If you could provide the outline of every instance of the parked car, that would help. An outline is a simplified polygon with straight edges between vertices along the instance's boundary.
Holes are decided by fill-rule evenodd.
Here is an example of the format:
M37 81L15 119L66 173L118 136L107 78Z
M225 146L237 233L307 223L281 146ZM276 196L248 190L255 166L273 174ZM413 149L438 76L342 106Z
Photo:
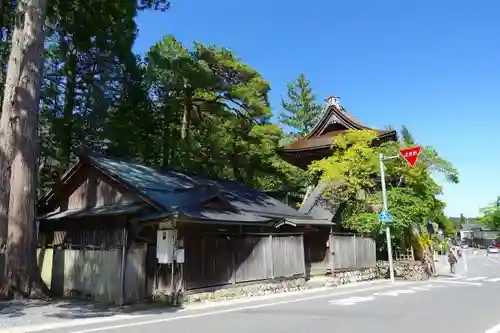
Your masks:
M500 249L500 239L498 238L494 240L493 241L490 246L490 247L494 247Z
M498 239L493 240L493 241L489 247L488 245L487 252L488 254L493 253L500 253L500 239L496 238Z
M487 248L487 253L490 254L500 253L500 248L492 245Z

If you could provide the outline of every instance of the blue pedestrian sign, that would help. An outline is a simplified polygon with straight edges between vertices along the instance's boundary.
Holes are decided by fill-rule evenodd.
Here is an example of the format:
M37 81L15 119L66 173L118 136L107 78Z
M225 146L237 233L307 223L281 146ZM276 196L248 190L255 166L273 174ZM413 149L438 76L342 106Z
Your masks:
M392 217L388 211L384 210L382 210L379 215L379 222L382 223L388 223L392 222Z

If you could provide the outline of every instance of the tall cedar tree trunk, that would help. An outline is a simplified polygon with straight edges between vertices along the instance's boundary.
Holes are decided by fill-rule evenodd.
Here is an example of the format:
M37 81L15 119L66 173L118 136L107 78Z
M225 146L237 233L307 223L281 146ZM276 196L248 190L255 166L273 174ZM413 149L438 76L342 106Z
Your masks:
M19 17L15 21L15 27L12 36L12 45L7 68L13 70L8 70L6 76L3 97L2 108L2 112L0 120L0 287L6 274L5 267L7 239L8 231L8 215L10 191L10 173L13 154L13 132L12 121L14 118L13 111L17 104L16 91L16 87L20 79L20 71L17 65L21 55L21 29L17 28L21 24Z
M76 75L77 67L77 58L76 51L70 50L69 58L66 65L65 64L67 82L66 86L63 116L64 121L63 122L64 126L63 131L64 134L61 141L62 147L61 146L62 154L62 164L60 174L61 175L71 166L71 152L73 144L73 111L75 104ZM70 49L67 45L65 48Z
M43 29L46 0L27 0L18 2L19 15L22 21L16 28L19 32L13 43L11 52L18 57L13 66L8 68L8 72L14 71L20 75L15 88L15 101L7 111L10 116L10 125L12 129L13 156L10 180L11 189L10 194L8 216L8 234L6 260L7 279L2 291L3 296L10 297L40 297L48 294L47 288L41 279L36 259L36 206L38 139L38 120L43 59L44 39Z

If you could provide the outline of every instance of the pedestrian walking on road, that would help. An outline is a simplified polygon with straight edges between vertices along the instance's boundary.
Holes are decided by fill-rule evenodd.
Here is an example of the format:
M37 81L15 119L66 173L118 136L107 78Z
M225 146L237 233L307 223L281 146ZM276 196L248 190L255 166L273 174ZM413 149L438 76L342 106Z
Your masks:
M451 274L455 274L455 267L458 260L457 261L457 257L454 252L453 249L450 249L448 253L448 260L450 267L450 272Z

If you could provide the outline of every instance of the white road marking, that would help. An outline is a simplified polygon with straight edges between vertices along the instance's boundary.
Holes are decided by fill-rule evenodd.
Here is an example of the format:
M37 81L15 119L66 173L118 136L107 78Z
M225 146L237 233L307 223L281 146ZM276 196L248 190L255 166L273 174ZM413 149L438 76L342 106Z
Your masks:
M374 293L374 295L379 296L391 296L396 297L400 295L401 294L411 294L416 292L415 290L407 289L402 289L400 290L393 290L386 292L380 292Z
M496 282L500 281L500 278L492 278L485 280L485 282Z
M480 286L484 284L477 282L475 282L460 281L446 280L434 280L434 282L442 283L457 284L467 285L476 286Z
M498 258L487 257L488 260L498 265L500 265L500 260L499 262Z
M444 286L438 285L428 284L423 287L432 288L430 289L435 288L441 288Z
M484 332L487 333L500 333L500 324L497 325L491 328Z
M480 277L466 278L465 281L477 281L486 279L488 277L478 276Z
M71 333L87 333L104 331L109 330L114 330L123 328L141 326L151 324L161 323L181 320L202 317L248 310L275 306L280 305L288 304L317 299L333 297L337 296L357 293L367 291L383 289L395 286L392 284L388 285L345 291L345 292L325 294L287 300L276 302L252 305L212 311L171 317L140 321L136 322L110 326L104 326L96 328L74 331ZM412 282L404 285L414 284ZM30 332L38 331L35 329ZM21 332L27 332L26 330Z
M371 296L366 296L368 297L353 297L342 299L335 299L328 302L333 305L348 306L353 305L357 303L366 302L370 301L375 300L375 297Z
M419 291L427 291L431 289L430 287L413 287L410 289L414 290Z
M468 269L468 264L466 254L467 253L463 252L463 259L464 267L463 271L458 274L460 276L466 273Z

